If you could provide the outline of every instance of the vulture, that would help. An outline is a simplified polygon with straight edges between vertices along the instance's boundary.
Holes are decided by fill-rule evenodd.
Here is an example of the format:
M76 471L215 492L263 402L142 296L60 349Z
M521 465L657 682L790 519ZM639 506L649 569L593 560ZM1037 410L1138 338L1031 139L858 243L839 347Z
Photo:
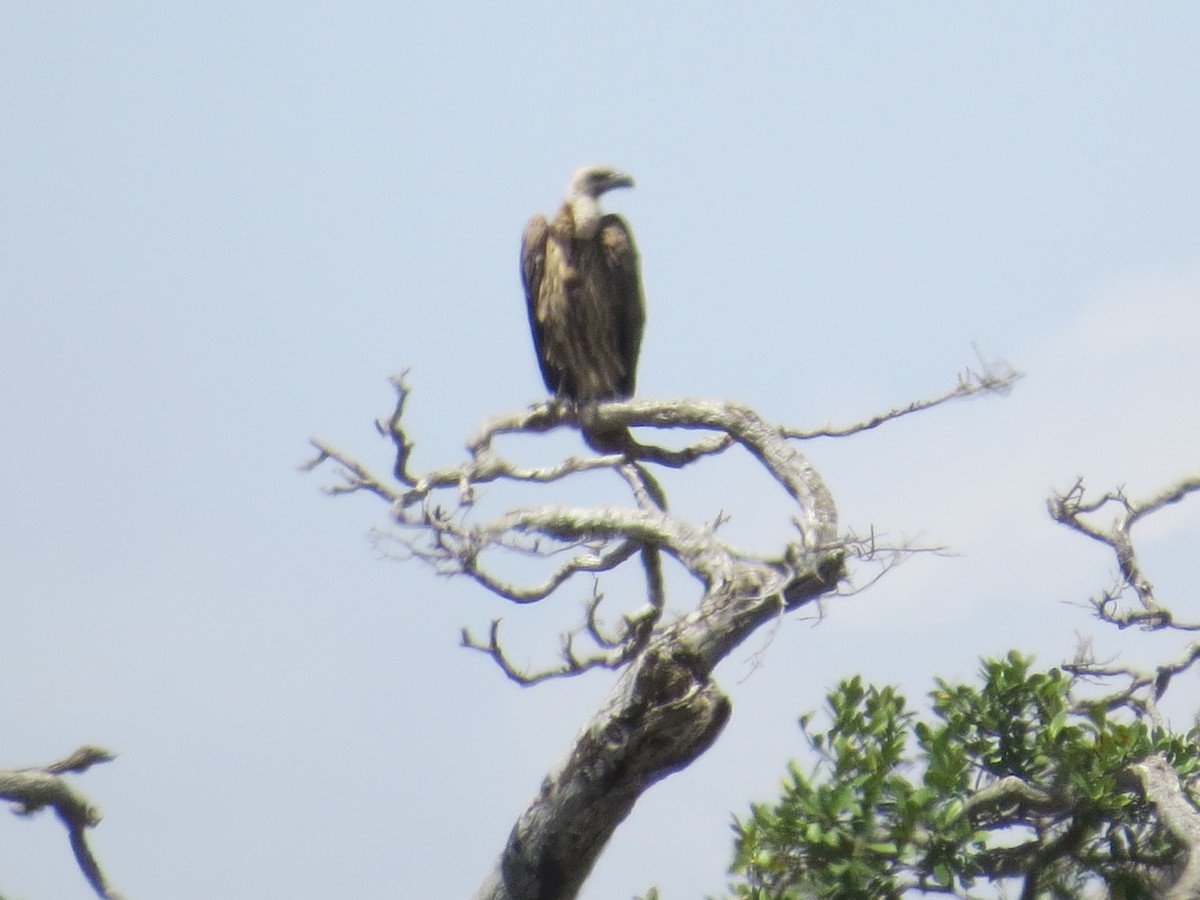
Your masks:
M521 267L530 325L540 368L547 389L556 397L581 404L629 398L634 393L637 363L645 316L637 252L629 226L619 215L602 213L599 198L609 190L635 185L630 175L606 167L588 166L573 174L564 203L551 221L539 213L529 221L522 240Z

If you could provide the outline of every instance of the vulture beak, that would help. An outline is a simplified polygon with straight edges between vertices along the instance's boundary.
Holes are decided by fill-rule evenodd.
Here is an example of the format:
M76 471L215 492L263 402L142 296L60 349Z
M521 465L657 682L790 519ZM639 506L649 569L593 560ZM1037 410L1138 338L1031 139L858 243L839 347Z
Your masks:
M632 176L621 172L613 172L607 182L606 190L610 190L616 188L633 188L636 182Z

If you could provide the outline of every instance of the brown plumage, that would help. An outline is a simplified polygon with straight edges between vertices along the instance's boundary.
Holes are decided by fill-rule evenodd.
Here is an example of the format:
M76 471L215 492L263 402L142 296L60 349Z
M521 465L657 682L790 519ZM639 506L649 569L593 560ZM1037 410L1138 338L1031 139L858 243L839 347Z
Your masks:
M612 188L634 186L632 177L604 167L585 167L574 175L564 204L550 223L540 214L533 217L525 229L522 246L522 272L530 324L538 360L546 387L555 395L581 404L629 397L634 393L637 363L645 317L637 254L630 228L620 216L602 213L597 198Z

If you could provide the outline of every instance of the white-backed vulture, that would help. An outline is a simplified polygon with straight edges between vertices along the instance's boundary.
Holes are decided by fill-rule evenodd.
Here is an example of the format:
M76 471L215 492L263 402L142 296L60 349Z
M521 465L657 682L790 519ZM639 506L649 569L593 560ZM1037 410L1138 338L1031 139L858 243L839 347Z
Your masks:
M572 178L565 201L551 222L539 214L530 219L523 236L521 263L529 319L538 360L546 386L555 396L583 404L630 397L634 393L637 363L645 317L637 251L629 227L620 216L603 213L598 200L606 191L635 184L629 175L605 167L591 166L579 170Z

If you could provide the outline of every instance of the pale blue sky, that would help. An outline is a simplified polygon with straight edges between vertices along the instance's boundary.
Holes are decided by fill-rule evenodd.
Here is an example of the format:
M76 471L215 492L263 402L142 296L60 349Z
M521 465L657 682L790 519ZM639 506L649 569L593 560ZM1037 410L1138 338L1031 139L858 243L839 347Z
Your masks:
M44 763L90 741L122 753L80 783L107 814L93 841L114 881L130 898L470 896L516 817L608 687L609 675L519 691L484 659L456 648L458 628L506 611L517 630L524 615L413 566L380 561L364 534L386 520L381 504L321 497L323 478L295 472L316 434L384 468L389 454L370 424L391 402L386 376L410 366L416 467L453 463L480 419L541 398L517 276L517 243L527 216L554 208L574 167L602 161L633 172L639 187L609 199L631 222L642 250L649 319L638 386L642 395L734 397L797 427L850 421L947 387L978 346L1029 373L1014 395L947 408L856 439L805 448L834 491L844 524L951 545L961 557L915 560L863 595L829 601L819 628L797 618L737 653L720 672L735 714L717 746L695 766L653 788L610 844L583 897L625 898L658 882L668 900L720 891L729 854L729 814L773 793L785 760L802 748L793 722L839 678L858 670L922 694L933 675L969 676L979 655L1018 645L1052 664L1095 626L1071 601L1107 585L1109 561L1045 520L1043 497L1083 473L1094 486L1145 491L1196 467L1200 434L1200 7L1186 4L778 4L453 4L13 3L0 10L0 496L0 595L8 622L0 665L1 764ZM56 821L0 818L0 889L29 900L90 897ZM673 502L702 518L732 511L731 535L770 548L787 522L745 460L730 459L678 487ZM1147 527L1146 563L1184 611L1200 516L1185 504ZM553 653L556 637L529 627L519 637L531 656ZM1176 689L1186 710L1196 705L1194 680Z

